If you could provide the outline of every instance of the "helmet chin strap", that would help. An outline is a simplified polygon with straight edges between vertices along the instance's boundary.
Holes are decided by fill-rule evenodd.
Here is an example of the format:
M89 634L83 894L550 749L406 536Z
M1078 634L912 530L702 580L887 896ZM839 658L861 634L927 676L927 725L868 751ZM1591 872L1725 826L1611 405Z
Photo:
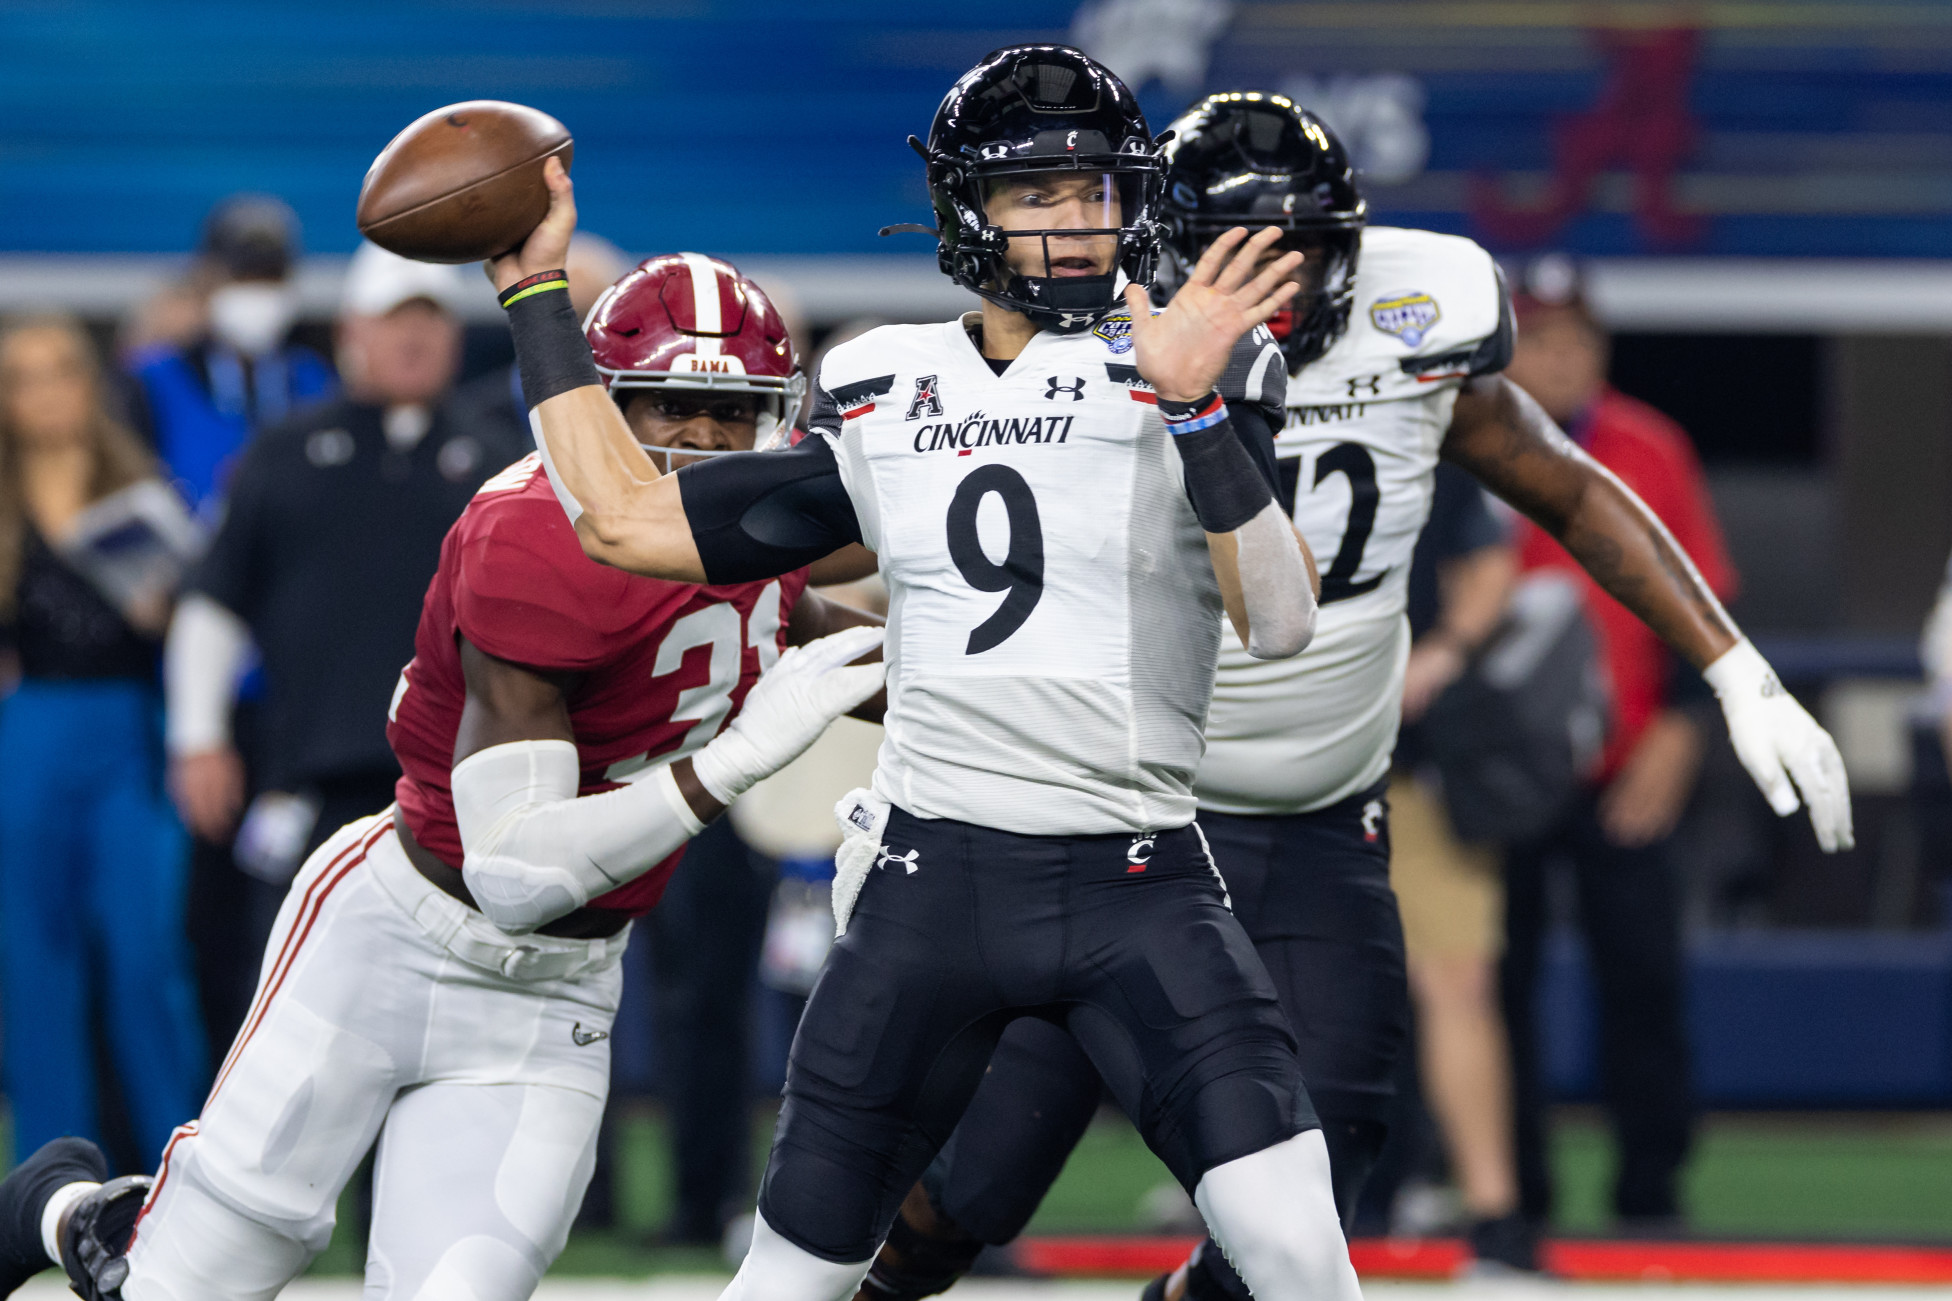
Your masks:
M1125 274L1114 252L1112 270L1106 274L1079 276L1030 276L1004 265L1007 275L1001 284L978 290L980 296L1002 308L1022 314L1040 328L1062 333L1073 333L1090 327L1120 304ZM1050 266L1049 237L1052 232L1034 232L1043 235L1046 270Z

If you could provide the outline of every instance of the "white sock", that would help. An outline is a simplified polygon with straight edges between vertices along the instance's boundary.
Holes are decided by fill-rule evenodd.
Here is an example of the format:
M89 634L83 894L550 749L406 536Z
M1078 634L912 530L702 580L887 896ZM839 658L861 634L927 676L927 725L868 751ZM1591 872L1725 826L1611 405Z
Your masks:
M720 1301L845 1301L857 1291L873 1260L837 1264L814 1256L784 1238L755 1211L753 1243L733 1280L721 1295Z
M1361 1291L1350 1261L1334 1202L1325 1137L1318 1128L1207 1171L1197 1186L1194 1199L1223 1254L1258 1301L1361 1301Z
M78 1200L101 1187L101 1183L84 1181L65 1185L53 1193L45 1205L41 1221L41 1237L44 1250L52 1263L57 1266L63 1265L57 1232L61 1216Z

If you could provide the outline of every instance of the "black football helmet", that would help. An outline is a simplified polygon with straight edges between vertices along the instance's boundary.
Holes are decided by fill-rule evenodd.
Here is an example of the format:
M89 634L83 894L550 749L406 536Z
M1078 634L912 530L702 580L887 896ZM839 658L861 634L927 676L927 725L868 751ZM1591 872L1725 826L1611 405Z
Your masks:
M1163 169L1160 153L1133 95L1113 73L1072 47L1054 45L1018 45L995 50L956 82L937 109L926 146L911 136L910 142L927 162L927 180L936 217L940 266L952 279L993 303L1024 314L1041 328L1070 333L1090 327L1116 304L1116 272L1145 287L1151 283L1163 235L1157 216ZM1122 203L1117 225L1100 228L1003 231L985 217L992 184L1005 178L1050 171L1100 173L1110 177ZM1113 273L1097 276L1024 275L1011 270L1004 258L1010 238L1042 238L1048 274L1051 236L1114 235L1118 241Z
M1346 328L1353 302L1355 273L1366 208L1345 149L1320 118L1280 95L1256 92L1227 92L1208 96L1184 111L1167 132L1165 194L1161 205L1170 249L1184 271L1193 265L1217 236L1230 228L1274 225L1284 229L1283 247L1307 251L1315 273L1284 315L1271 322L1292 371L1322 355Z

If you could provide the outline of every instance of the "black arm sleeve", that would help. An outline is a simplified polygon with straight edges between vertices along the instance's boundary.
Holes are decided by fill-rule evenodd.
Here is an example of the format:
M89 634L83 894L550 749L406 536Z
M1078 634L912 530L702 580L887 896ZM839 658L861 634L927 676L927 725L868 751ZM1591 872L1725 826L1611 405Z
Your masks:
M1267 409L1258 403L1235 401L1227 404L1229 420L1236 436L1271 489L1279 496L1276 461L1274 424Z
M676 471L681 498L708 581L713 584L753 581L788 573L825 556L844 545L862 541L858 520L843 484L832 448L820 434L812 433L788 451L727 454L685 466Z
M1276 498L1273 438L1265 412L1254 403L1242 401L1227 404L1228 420L1207 429L1172 438L1183 463L1186 494L1203 529L1214 535L1234 531L1256 515Z

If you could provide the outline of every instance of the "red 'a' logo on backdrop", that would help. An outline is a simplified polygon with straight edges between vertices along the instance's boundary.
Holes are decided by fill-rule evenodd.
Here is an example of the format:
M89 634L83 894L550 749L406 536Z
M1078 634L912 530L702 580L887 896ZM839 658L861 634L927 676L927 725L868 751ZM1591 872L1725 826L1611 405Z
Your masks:
M1672 190L1674 176L1696 143L1697 127L1687 99L1700 39L1699 29L1681 28L1650 32L1599 30L1592 35L1608 59L1608 75L1593 108L1557 122L1553 129L1554 176L1543 206L1522 208L1507 203L1495 176L1473 176L1469 191L1471 214L1491 242L1512 246L1537 246L1549 243L1585 209L1594 183L1608 166L1624 167L1633 177L1635 226L1650 243L1667 246L1687 245L1701 238L1703 220L1675 209Z

